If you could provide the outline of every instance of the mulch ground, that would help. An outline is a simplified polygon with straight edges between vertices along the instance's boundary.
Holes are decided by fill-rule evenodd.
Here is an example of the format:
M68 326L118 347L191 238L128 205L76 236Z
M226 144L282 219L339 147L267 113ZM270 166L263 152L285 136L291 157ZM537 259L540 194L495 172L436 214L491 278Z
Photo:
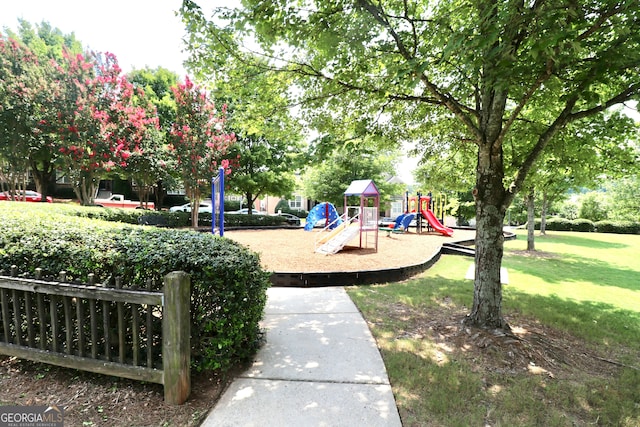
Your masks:
M447 237L437 233L426 233L418 234L414 231L402 234L379 232L377 250L375 251L375 232L364 236L361 245L358 236L343 250L333 255L326 255L315 252L316 240L323 234L317 229L308 232L301 229L281 229L279 230L234 230L225 232L225 236L246 246L260 255L262 265L267 271L286 272L321 272L374 270L415 265L430 259L445 242L456 242L475 238L475 230L455 230L453 237Z
M191 395L185 404L177 406L165 404L163 398L163 387L160 385L73 370L17 359L13 357L0 356L0 405L45 406L56 405L64 409L64 426L130 426L147 427L170 426L199 426L237 372L231 372L224 375L218 372L193 373Z

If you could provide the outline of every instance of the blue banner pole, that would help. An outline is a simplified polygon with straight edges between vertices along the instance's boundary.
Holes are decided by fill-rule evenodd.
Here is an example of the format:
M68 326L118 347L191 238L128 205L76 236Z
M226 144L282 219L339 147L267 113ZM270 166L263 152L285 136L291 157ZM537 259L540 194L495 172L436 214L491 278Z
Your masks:
M215 186L216 178L214 175L211 180L211 190L212 208L211 219L212 223L211 228L211 233L215 235L215 211L216 203L215 198L216 200Z
M224 234L224 187L225 189L224 175L225 175L223 167L220 167L219 172L220 199L219 204L219 235L222 237Z

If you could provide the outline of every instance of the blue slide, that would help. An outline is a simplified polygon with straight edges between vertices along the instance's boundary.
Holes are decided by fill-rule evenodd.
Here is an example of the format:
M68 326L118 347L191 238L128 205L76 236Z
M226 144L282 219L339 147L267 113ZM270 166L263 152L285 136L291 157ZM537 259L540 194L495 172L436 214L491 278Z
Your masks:
M396 233L402 233L407 231L410 224L415 218L415 213L405 213L398 216L395 220L394 224L389 226L388 228L383 227L378 229L381 231L384 231Z
M403 219L408 215L403 213L396 218L394 224L392 228L392 230L399 230L402 225Z
M401 228L403 231L407 231L409 227L411 222L415 219L416 215L413 213L408 213L402 218L401 223Z
M404 213L395 218L393 226L389 226L389 229L393 231L403 231L407 229L409 224L415 216L414 214ZM388 231L384 227L383 230Z
M329 229L333 229L342 223L342 221L336 221L339 217L338 213L334 205L328 202L323 202L313 207L307 216L305 225L304 229L307 231L311 231L316 223L322 219L326 219L328 223L332 223Z

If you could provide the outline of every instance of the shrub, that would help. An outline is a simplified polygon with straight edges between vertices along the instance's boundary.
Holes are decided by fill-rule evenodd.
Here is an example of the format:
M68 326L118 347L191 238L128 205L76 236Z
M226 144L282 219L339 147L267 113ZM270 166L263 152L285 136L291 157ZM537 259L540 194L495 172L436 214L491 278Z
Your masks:
M182 205L190 201L188 199L187 197L183 195L168 194L164 196L163 201L163 206L161 207L169 208L173 206L177 206Z
M272 226L281 225L283 221L282 217L266 215L260 215L254 214L250 215L244 214L225 214L225 227L231 227L246 226L250 227L254 226Z
M629 234L640 234L640 223L631 221L612 221L606 220L595 223L595 227L598 232L606 233Z
M594 221L599 221L607 218L607 210L603 201L602 193L591 192L582 196L580 208L578 213L580 218L585 218Z
M572 231L587 232L593 232L595 229L594 224L592 221L585 219L577 219L570 222L570 230Z
M547 231L570 231L572 226L572 222L564 218L554 217L547 219L546 226Z
M76 216L112 222L119 222L128 224L149 225L153 225L172 228L182 228L191 226L191 214L186 212L152 211L148 210L90 207L84 207L76 205L55 205L67 207L61 210L68 215ZM283 218L274 216L264 215L229 214L225 212L225 227L231 227L274 226L282 224ZM212 217L210 213L199 212L199 227L211 227Z
M288 213L299 217L300 218L305 218L308 216L308 212L303 209L291 209L287 200L281 199L277 204L275 208L275 212Z
M567 201L561 206L559 214L563 217L568 219L573 220L578 218L579 206L575 202Z
M589 220L585 219L570 220L565 218L555 217L551 217L547 219L546 226L546 230L551 231L569 231L590 232L595 231L595 227L593 222ZM538 230L540 229L540 224L541 220L538 218L535 223L535 229Z
M280 199L276 205L275 210L275 212L281 211L284 212L289 209L289 205L288 201L284 199Z
M81 206L77 206L75 209L68 211L76 216L112 222L120 222L130 224L138 224L140 217L153 211L141 209L130 209L110 208Z
M55 206L32 205L25 216L25 204L2 204L3 226L0 230L0 269L5 270L16 264L20 271L33 273L36 268L42 268L44 277L53 278L64 269L70 281L87 282L89 272L94 274L97 282L102 283L120 276L128 287L143 286L150 278L159 291L164 275L170 272L180 270L190 274L192 283L191 322L192 365L197 369L229 368L235 361L248 359L256 352L261 335L258 323L262 316L266 300L266 290L269 284L268 274L261 269L258 255L232 241L205 233L114 224L56 213Z

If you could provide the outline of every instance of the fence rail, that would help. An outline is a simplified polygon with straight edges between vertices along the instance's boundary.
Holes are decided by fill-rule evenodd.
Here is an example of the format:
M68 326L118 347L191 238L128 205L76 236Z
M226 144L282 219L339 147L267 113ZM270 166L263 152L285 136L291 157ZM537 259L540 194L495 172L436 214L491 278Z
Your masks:
M57 282L40 280L40 272L36 271L36 279L18 277L17 268L13 267L10 276L0 276L0 354L8 355L69 368L162 384L164 388L165 401L172 404L183 404L190 392L190 278L185 272L173 272L164 277L163 292L151 291L152 283L147 283L147 289L123 289L122 279L115 279L113 287L94 285L91 278L88 284L66 283L66 274L62 271Z

